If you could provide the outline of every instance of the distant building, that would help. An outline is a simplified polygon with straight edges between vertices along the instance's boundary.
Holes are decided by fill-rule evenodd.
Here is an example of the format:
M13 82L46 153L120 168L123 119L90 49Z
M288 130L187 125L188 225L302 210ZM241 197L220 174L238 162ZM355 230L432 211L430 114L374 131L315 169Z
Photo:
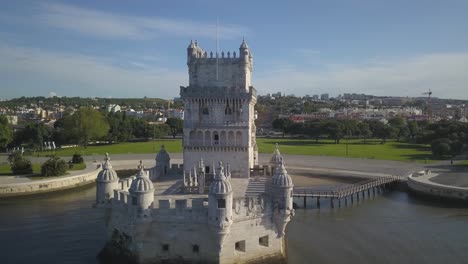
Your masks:
M329 94L327 93L323 94L321 94L320 99L323 101L328 101L329 99Z
M107 111L110 112L114 113L116 112L120 112L121 110L121 106L116 104L109 104L107 107Z

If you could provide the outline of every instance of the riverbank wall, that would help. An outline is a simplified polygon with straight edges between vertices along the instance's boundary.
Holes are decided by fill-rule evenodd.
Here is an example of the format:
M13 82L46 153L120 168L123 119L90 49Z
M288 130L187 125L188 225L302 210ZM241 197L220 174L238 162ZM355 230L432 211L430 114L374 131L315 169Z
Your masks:
M429 179L438 175L427 175L429 176L423 175L425 176L410 176L407 182L409 190L416 193L439 198L461 200L468 201L468 188L446 185L441 184L430 181Z
M26 182L16 183L12 183L0 184L0 197L12 197L36 194L51 192L73 188L90 184L94 184L98 173L100 170L94 165L88 165L86 170L76 172L76 174L68 176L56 177L51 179L37 180L33 180Z

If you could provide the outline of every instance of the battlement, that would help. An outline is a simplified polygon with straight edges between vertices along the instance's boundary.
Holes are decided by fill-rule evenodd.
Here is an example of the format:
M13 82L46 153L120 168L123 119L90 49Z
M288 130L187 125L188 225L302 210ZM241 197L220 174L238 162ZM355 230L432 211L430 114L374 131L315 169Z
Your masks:
M222 51L217 53L212 51L208 52L201 49L202 50L191 54L190 59L191 63L198 59L205 59L205 61L215 60L218 59L218 60L222 59L228 61L237 61L241 62L243 58L240 57L238 52L237 54L236 51L231 52L229 51L226 52Z

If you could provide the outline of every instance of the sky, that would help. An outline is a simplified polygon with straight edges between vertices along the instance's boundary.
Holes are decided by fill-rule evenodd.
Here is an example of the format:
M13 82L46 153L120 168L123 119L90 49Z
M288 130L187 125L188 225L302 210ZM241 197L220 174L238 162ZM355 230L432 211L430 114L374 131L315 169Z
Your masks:
M189 85L186 61L186 49L192 39L196 39L201 47L208 51L216 49L216 20L219 19L219 50L237 51L244 37L254 57L253 85L260 94L279 92L300 96L327 93L333 96L345 93L359 93L394 96L420 96L430 89L435 97L444 98L468 99L468 1L379 0L231 1L192 0L188 1L122 1L116 0L48 1L0 0L0 98L7 99L24 96L66 96L131 98L154 97L169 99L178 96L180 86Z

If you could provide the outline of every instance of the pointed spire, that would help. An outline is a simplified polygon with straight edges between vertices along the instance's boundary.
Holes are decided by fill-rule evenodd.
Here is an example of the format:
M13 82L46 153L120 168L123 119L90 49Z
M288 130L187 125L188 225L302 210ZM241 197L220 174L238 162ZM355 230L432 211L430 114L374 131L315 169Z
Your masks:
M110 158L108 153L105 153L105 159L104 157L105 162L102 165L103 169L105 170L112 169L112 165L110 163Z
M222 161L219 161L217 170L215 175L215 179L219 180L223 180L226 179L225 174L223 163Z
M138 166L139 173L138 171L137 176L138 177L142 177L146 176L146 174L144 170L144 166L142 160L140 160L140 162Z

